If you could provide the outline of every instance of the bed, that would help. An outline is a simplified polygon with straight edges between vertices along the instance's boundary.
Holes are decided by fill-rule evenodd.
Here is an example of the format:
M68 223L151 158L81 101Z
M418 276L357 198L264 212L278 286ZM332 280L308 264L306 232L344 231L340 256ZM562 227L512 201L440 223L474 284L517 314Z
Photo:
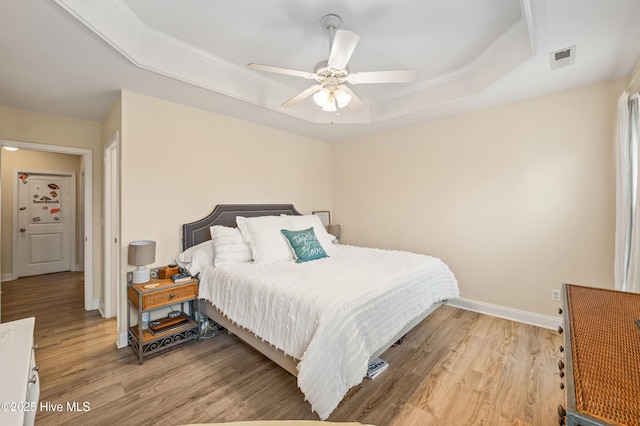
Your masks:
M242 232L236 231L250 247L254 260L218 265L212 263L200 265L198 270L200 281L200 311L298 378L299 387L321 419L326 419L337 406L349 389L363 381L369 361L376 358L432 312L444 301L459 296L459 290L453 273L440 259L412 253L332 244L327 247L327 238L331 237L312 216L301 215L292 205L286 204L250 205L219 205L205 218L183 225L183 254L214 245L211 239L212 227L221 232L230 232L239 224ZM297 226L312 224L314 235L326 250L325 256L309 262L301 262L294 251L291 261L264 260L265 247L260 247L256 233L245 233L247 226L274 221L279 229L281 221ZM268 257L279 251L269 246L266 252ZM295 246L290 238L288 250Z

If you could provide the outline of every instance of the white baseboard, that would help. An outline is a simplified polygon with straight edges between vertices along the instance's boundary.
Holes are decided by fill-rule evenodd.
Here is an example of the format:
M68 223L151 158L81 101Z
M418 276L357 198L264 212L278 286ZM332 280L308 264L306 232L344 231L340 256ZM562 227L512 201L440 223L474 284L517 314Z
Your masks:
M128 346L128 338L127 333L123 333L125 334L120 334L116 343L117 344L117 348L120 349L125 347Z
M12 281L14 278L12 273L7 273L9 274L4 274L0 275L0 281L4 282L5 281Z
M556 329L562 324L562 317L559 315L556 317L539 314L487 303L463 298L449 300L447 303L448 305L475 312L536 326L549 329Z

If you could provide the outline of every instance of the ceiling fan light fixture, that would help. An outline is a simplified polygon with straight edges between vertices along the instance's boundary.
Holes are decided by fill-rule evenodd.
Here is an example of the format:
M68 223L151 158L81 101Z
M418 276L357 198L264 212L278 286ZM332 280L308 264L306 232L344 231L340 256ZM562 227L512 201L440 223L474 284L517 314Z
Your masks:
M341 88L339 88L335 91L334 95L338 105L338 107L343 108L345 107L351 102L352 96Z
M324 111L331 112L336 112L338 108L344 108L350 103L352 96L341 88L333 89L329 89L325 87L313 95L314 102L319 106L321 106Z
M313 97L314 102L319 106L323 107L328 103L331 96L331 92L326 88L324 88L314 94Z
M323 111L330 112L336 112L337 110L336 104L336 100L334 95L332 91L328 100L328 101L322 108Z

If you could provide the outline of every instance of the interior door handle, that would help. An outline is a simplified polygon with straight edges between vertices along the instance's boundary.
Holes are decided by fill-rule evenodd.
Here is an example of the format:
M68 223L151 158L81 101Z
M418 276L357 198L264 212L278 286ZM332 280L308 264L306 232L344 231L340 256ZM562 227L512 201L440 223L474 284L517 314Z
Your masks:
M20 232L24 232L27 230L24 228L20 228Z

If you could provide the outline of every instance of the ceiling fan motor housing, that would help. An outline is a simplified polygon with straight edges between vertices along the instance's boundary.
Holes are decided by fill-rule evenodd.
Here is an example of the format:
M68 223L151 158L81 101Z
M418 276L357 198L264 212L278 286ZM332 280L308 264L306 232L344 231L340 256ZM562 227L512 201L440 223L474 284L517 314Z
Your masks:
M321 22L324 28L329 29L334 28L332 29L336 29L339 28L342 22L342 20L338 15L332 14L327 14L321 18Z
M328 66L328 62L329 61L325 60L318 63L314 68L315 73L322 78L317 80L319 81L323 80L327 77L335 77L342 81L341 82L346 80L349 73L348 67L341 69L335 69Z

